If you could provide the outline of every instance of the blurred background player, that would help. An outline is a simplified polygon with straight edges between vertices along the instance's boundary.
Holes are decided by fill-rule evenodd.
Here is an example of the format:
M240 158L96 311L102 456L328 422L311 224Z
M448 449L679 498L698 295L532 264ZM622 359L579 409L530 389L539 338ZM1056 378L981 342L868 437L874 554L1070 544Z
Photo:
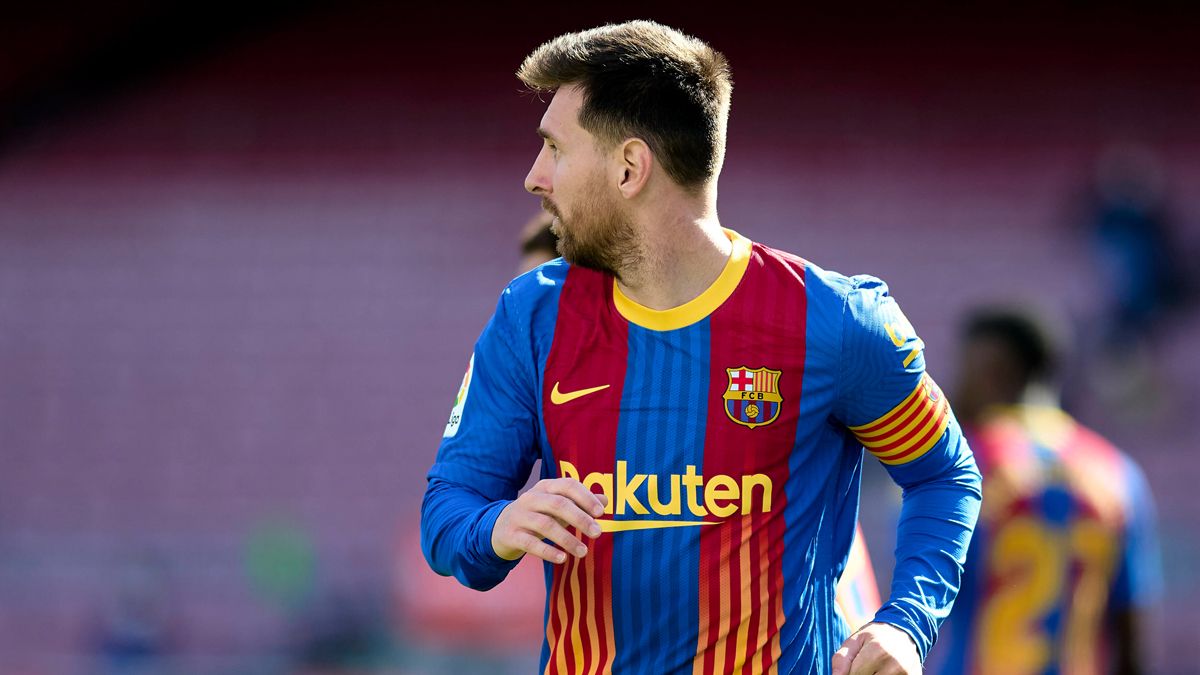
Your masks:
M980 310L965 323L959 384L955 404L985 480L983 508L969 554L961 590L930 672L955 673L1145 673L1147 656L1145 607L1157 596L1160 583L1159 554L1151 496L1141 470L1132 459L1058 408L1053 384L1056 364L1055 348L1047 331L1029 314L1007 310Z
M1100 367L1082 367L1078 374L1081 391L1066 385L1068 402L1095 396L1108 414L1123 420L1153 423L1172 405L1174 396L1163 360L1155 356L1181 326L1180 317L1194 296L1194 274L1184 262L1192 257L1190 244L1181 239L1170 189L1171 179L1158 152L1143 143L1115 142L1105 147L1094 163L1077 218L1087 237L1088 248L1097 274L1096 296L1102 301L1092 317L1080 317L1084 324L1077 334L1090 338L1076 349L1080 362L1096 362Z
M560 257L557 248L558 239L550 228L554 217L542 209L526 223L521 232L520 239L520 247L521 257L518 267L518 274L523 274L546 262Z

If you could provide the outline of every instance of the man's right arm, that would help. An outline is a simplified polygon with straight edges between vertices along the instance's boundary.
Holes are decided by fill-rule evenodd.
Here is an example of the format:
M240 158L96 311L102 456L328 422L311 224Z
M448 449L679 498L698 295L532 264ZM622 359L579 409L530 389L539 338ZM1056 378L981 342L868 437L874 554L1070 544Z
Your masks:
M604 504L574 479L544 479L518 498L518 489L525 483L537 455L537 368L529 333L518 317L510 288L502 294L496 310L476 344L434 463L428 474L428 485L422 504L421 539L424 555L434 571L455 578L468 587L484 591L501 582L523 554L529 553L555 564L565 561L565 552L582 557L586 550L581 541L565 529L571 526L592 537L600 534L594 517Z
M491 501L478 493L471 487L431 477L422 503L421 534L422 549L432 569L442 575L453 576L466 586L478 590L488 590L504 579L518 561L501 559L491 547L491 534L500 511L510 502L506 500Z
M595 518L602 514L607 498L603 495L595 495L574 478L544 479L516 499L490 502L467 487L431 478L422 507L422 545L427 559L435 571L444 575L453 575L463 584L477 590L487 590L499 583L526 552L554 564L564 564L567 553L582 558L587 552L586 546L566 528L572 527L594 539L602 533Z
M536 459L537 399L536 367L528 331L522 329L510 286L502 293L494 313L476 343L443 435L436 459L427 475L428 483L422 504L421 523L421 547L432 569L442 575L452 575L468 587L484 591L500 582L516 563L501 558L491 548L490 535L500 511L517 496Z

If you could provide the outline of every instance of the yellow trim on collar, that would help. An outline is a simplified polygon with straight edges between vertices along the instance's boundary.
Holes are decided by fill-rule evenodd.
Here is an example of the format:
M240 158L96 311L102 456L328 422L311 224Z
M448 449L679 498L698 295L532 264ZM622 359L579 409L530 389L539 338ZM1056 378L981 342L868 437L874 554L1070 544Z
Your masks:
M630 299L620 290L614 278L613 283L613 297L615 306L619 313L630 322L651 330L664 331L679 329L701 321L723 304L732 294L739 284L749 264L753 242L732 230L723 229L733 245L732 253L718 278L696 298L680 306L665 310L655 310L644 306Z

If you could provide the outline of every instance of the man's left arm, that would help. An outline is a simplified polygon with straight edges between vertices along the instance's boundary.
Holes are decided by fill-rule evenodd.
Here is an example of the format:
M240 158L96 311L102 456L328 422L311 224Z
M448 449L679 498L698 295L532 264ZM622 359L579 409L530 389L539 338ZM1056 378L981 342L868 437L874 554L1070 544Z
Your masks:
M981 503L981 479L973 457L943 393L925 371L923 345L882 282L870 277L856 277L854 290L849 293L843 318L842 371L840 375L836 414L871 454L881 461L904 494L897 534L896 560L889 597L870 624L850 637L834 657L834 673L889 671L917 672L937 637L938 628L949 613L960 586L964 562Z

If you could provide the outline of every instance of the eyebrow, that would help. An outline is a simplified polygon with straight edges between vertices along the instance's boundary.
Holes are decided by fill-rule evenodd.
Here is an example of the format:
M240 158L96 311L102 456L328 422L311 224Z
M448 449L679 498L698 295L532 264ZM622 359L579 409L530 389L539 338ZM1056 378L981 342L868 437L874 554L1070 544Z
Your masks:
M538 135L547 140L554 143L559 143L558 139L556 138L549 132L545 129L540 127L537 130Z

